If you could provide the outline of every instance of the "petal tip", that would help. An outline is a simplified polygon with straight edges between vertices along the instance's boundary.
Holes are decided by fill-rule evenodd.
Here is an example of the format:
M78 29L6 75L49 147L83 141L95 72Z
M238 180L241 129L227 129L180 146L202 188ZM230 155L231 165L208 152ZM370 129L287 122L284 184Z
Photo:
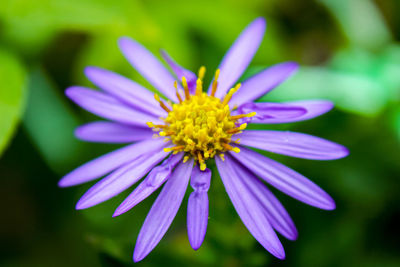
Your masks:
M137 248L135 248L133 256L133 261L136 263L144 259L144 258L148 255L141 252L136 252L138 251Z
M328 195L325 197L326 199L325 203L321 203L318 208L325 210L335 210L336 208L336 204L334 200Z
M73 87L68 87L67 90L66 88L64 92L67 97L71 99L74 97L74 94L76 90L75 88L77 87L71 86Z
M253 20L252 24L258 24L262 27L265 28L267 24L266 19L263 17L257 17L257 18Z
M342 156L339 158L342 158L347 157L350 153L350 151L347 147L343 146L342 151Z
M190 240L189 238L190 247L191 245L192 249L196 251L201 247L202 243L202 242L197 241L199 240Z
M286 236L286 238L292 241L294 241L298 239L298 232L296 228L294 227L291 232L290 235Z
M112 217L114 218L117 217L123 213L124 212L120 212L118 209L113 213Z
M112 217L116 217L121 215L129 210L130 209L127 209L122 206L125 203L122 203L114 212L112 216Z
M196 245L198 244L194 245L191 245L192 249L196 251L200 248L200 245Z
M76 210L82 210L87 208L84 203L82 203L78 202L75 207Z
M66 179L62 178L63 179L59 180L58 185L57 183L58 187L59 187L63 188L71 186Z
M133 43L134 45L134 40L132 38L124 36L118 39L118 45L120 49L123 53L123 54L127 52L128 52L132 45Z
M99 203L91 203L91 202L87 200L88 199L83 197L86 195L82 196L81 198L77 203L75 207L76 210L81 210L89 208L96 205L97 204Z
M268 250L272 255L281 260L285 260L286 257L285 252L282 245L279 245L279 246L271 250Z
M84 68L84 72L85 76L89 78L89 79L93 76L97 74L98 72L102 70L100 67L92 66L87 66Z

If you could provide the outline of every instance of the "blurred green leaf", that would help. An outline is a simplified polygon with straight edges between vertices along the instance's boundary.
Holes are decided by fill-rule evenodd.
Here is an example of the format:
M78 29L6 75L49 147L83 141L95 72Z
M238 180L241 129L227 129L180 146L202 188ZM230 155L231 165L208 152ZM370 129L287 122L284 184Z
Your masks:
M291 79L280 86L272 92L261 98L261 101L269 101L273 100L284 101L304 99L329 99L335 102L338 107L350 112L366 115L374 115L380 112L384 107L387 100L387 95L382 85L377 81L366 76L354 74L342 71L335 71L319 67L302 67L298 73Z
M64 173L69 170L80 162L81 156L86 154L84 143L77 140L73 134L74 130L80 123L66 102L67 98L59 94L47 76L40 68L36 68L30 75L30 83L29 87L30 93L26 112L23 121L24 125L27 130L29 135L48 165L54 170L59 173Z
M26 93L26 72L22 64L15 56L7 51L0 48L0 115L0 155L7 145L14 132L24 108Z
M347 36L352 45L367 49L376 49L391 42L391 35L381 14L374 1L368 0L321 0L327 7L337 18L344 32Z
M373 54L364 50L353 47L339 51L326 66L320 67L301 67L298 73L271 93L261 98L262 101L280 100L278 101L294 100L312 98L321 98L333 100L337 106L345 111L368 116L375 116L382 112L390 102L396 101L400 94L400 61L395 60L400 57L400 47L392 45L383 50L378 54ZM253 74L253 71L248 72Z

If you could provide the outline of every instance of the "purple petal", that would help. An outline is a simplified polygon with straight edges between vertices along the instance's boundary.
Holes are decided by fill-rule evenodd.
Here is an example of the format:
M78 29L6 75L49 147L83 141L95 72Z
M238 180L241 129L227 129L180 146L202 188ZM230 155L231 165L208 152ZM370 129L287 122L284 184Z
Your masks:
M210 186L211 176L211 172L208 168L204 171L201 171L197 165L192 171L191 180L191 185L194 190L191 194L188 201L187 222L188 235L189 241L193 249L195 250L199 249L204 239L206 233L208 217L208 205L209 205L207 192Z
M218 81L218 87L215 96L219 98L223 97L225 94L241 76L249 64L257 50L262 40L265 31L266 25L265 19L261 18L257 18L249 25L248 25L236 40L224 57L219 67L220 71L220 75ZM211 92L211 85L209 89L209 95Z
M296 106L283 103L255 103L251 102L242 105L238 108L237 112L233 112L233 114L245 114L253 112L256 112L256 115L250 118L244 118L242 122L261 123L269 124L290 122L296 120L308 112L306 109L300 106Z
M173 169L179 162L182 158L184 153L177 153L179 154L172 155L160 165L152 169L148 176L145 179L119 206L114 213L113 216L114 217L118 216L128 211L150 195L160 187L171 175Z
M184 68L177 64L169 55L166 51L162 50L161 49L161 53L163 58L171 68L179 80L181 81L182 77L185 77L191 94L195 94L197 76L192 72L191 71Z
M116 170L101 180L92 187L81 197L76 206L76 210L85 209L94 206L107 200L117 195L134 184L148 172L163 159L169 154L163 151L160 151L156 153L149 153L142 155L134 160L134 161Z
M335 209L335 204L333 199L319 187L308 179L300 174L285 166L262 155L246 148L240 147L240 153L229 153L234 157L252 172L273 186L285 193L298 200L315 207L328 210Z
M174 218L180 206L186 191L193 165L193 160L189 160L188 162L179 164L176 168L173 173L164 186L161 192L157 198L148 214L140 231L136 244L134 252L133 259L136 262L140 261L150 253L159 242L168 229Z
M230 102L230 106L238 105L255 100L264 95L276 87L296 72L298 68L298 64L294 62L284 62L270 67L263 71L244 81L240 89L233 96Z
M168 98L176 103L178 99L175 94L174 83L175 79L173 77L154 55L145 48L142 45L128 37L123 37L119 39L119 46L122 52L127 59L139 73L141 73L151 84Z
M132 144L114 151L88 162L85 164L79 167L63 177L58 184L61 187L66 187L81 184L96 179L137 158L143 154L161 150L169 144L160 139L151 139Z
M247 122L256 123L272 124L281 123L285 123L296 122L311 119L319 116L331 110L334 106L331 101L321 100L306 100L304 101L298 101L279 103L246 103L240 106L237 111L237 114L244 114L252 112L256 112L256 115L253 117L248 119Z
M307 112L303 115L295 120L296 122L298 121L302 121L314 118L324 114L330 111L334 106L333 102L326 100L302 100L300 101L296 101L286 102L286 104L294 106L298 106L304 108Z
M82 140L91 142L110 143L126 143L139 141L147 139L151 139L154 133L151 129L147 128L138 127L111 122L103 121L98 121L96 122L92 122L81 126L76 129L75 132L76 137Z
M245 184L252 195L256 197L261 205L265 210L265 214L272 227L288 239L293 240L297 239L298 233L293 221L283 206L279 201L273 194L260 180L247 170L239 163L235 163L237 164L232 164L234 171L240 175L241 181Z
M348 150L343 146L327 140L317 137L301 133L285 131L267 131L247 130L237 136L240 140L241 145L249 146L268 151L280 154L301 158L317 160L332 160L342 158L349 154Z
M124 77L120 75L104 69L96 67L88 67L84 70L86 75L90 81L103 90L119 99L119 100L128 104L132 106L137 109L142 110L148 113L155 115L156 117L165 116L165 111L159 106L158 102L154 100L153 94L145 88L129 79Z
M97 91L82 87L75 86L67 89L65 93L72 100L77 104L88 111L101 117L119 122L133 125L146 127L146 122L150 121L155 123L159 121L157 117L136 110L128 106L111 96L98 91Z
M248 177L242 177L243 173L236 173L234 170L236 164L229 154L226 154L225 161L223 161L218 157L215 158L217 167L226 190L239 216L247 228L257 241L267 250L276 257L280 259L285 259L285 252L276 234L270 224L259 202L242 181Z

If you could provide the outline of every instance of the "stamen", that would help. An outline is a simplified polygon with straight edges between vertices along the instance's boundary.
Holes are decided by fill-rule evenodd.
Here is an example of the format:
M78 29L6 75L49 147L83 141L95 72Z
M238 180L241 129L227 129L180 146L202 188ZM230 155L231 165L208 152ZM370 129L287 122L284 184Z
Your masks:
M202 81L199 77L199 79L197 79L196 84L196 93L194 93L198 96L200 96L200 95L202 92L203 90Z
M151 122L147 122L146 124L151 128L165 128L168 126L164 125L156 125Z
M170 136L176 134L174 131L168 131L166 132L162 131L158 133L160 134L158 135L163 136Z
M189 160L190 156L184 156L183 163L185 163Z
M203 80L205 75L206 70L205 66L201 66L198 72L198 78L201 80Z
M188 87L186 78L183 75L182 80L182 84L184 88L184 91L186 100L189 100L190 98L189 88Z
M239 126L239 127L227 130L227 133L232 134L234 134L238 133L243 130L247 127L247 123L244 123Z
M228 150L234 151L235 153L239 153L240 151L241 150L237 147L233 147L228 144L224 143L225 144L222 144L225 149Z
M177 81L174 81L174 86L176 90L176 95L179 101L179 103L182 103L182 99L180 94L178 90L178 86Z
M165 153L166 152L177 151L182 150L186 147L182 145L178 146L165 148L163 149Z
M239 82L234 88L230 89L228 93L226 94L222 103L222 105L227 105L227 104L231 99L233 95L233 94L237 92L241 86L241 85Z
M206 164L205 164L200 151L199 153L198 151L198 159L200 166L200 170L204 171L206 168Z
M235 120L241 119L247 117L252 117L256 115L256 112L250 112L252 113L245 114L233 115L235 116L230 116L230 119Z
M220 72L220 69L217 69L215 73L214 81L213 82L212 87L211 96L215 96L215 95L217 88L218 84L218 80Z
M163 103L165 102L162 102L159 96L157 95L159 94L155 94L154 97L156 101L158 101L162 109L163 108L168 114L171 110Z

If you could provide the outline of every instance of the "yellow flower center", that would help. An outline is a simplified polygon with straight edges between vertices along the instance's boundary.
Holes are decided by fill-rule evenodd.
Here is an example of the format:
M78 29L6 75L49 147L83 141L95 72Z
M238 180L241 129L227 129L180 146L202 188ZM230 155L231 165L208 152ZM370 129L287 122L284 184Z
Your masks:
M205 161L218 155L223 159L223 153L229 150L239 153L241 150L237 147L233 147L231 143L238 143L238 140L232 140L233 135L239 133L246 128L247 123L239 124L238 120L244 117L250 117L256 115L254 113L231 116L231 112L228 103L234 93L240 88L240 83L231 89L222 100L218 98L214 97L218 83L219 70L217 70L213 83L211 95L208 95L202 91L202 80L204 76L205 69L203 66L199 71L199 77L196 84L196 91L194 95L190 95L185 76L182 79L182 84L184 88L185 99L183 100L177 89L176 93L180 103L172 104L172 110L155 94L155 99L159 102L161 107L168 112L168 116L164 119L165 125L155 125L149 121L148 125L168 140L176 146L164 149L167 152L173 151L175 153L182 152L186 152L185 161L192 157L200 164L200 169L205 170L206 166ZM175 89L178 85L175 81Z

